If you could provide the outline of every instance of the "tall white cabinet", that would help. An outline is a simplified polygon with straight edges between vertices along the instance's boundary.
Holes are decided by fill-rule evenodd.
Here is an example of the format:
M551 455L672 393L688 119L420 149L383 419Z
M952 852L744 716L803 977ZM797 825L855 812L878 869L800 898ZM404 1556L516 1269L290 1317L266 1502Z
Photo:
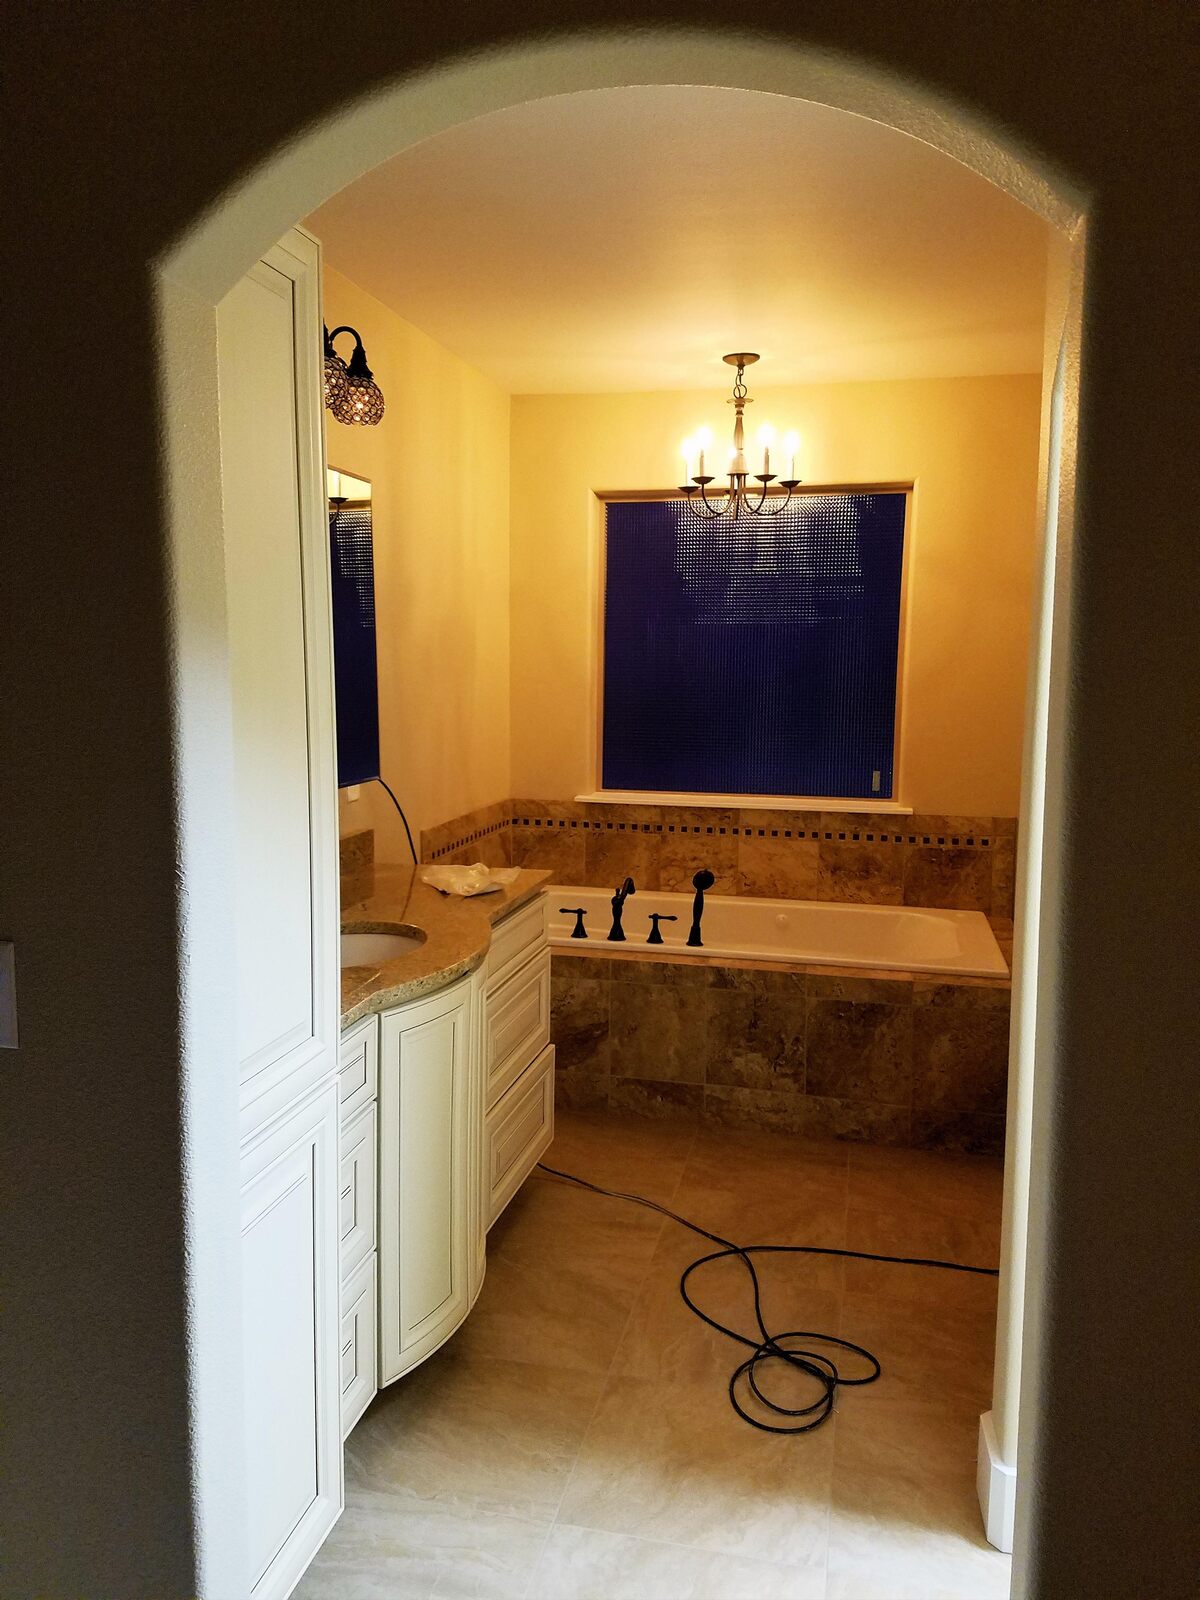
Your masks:
M219 304L217 324L234 763L238 1075L240 1092L242 1235L241 1289L248 1538L245 1592L256 1600L280 1600L289 1593L337 1517L342 1505L339 1357L338 916L331 628L322 445L320 267L317 243L297 230L269 252Z

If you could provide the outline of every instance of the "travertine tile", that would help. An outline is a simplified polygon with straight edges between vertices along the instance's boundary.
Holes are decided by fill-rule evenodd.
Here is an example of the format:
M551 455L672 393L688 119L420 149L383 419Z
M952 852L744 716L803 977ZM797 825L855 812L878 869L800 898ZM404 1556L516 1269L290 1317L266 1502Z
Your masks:
M818 842L810 840L800 841L768 836L761 838L740 838L738 848L738 864L743 893L759 897L812 899L820 897L822 878Z
M692 1125L657 1122L607 1111L597 1114L575 1113L557 1114L553 1149L544 1159L556 1167L612 1190L642 1195L663 1204L670 1204L685 1170L695 1140ZM624 1214L619 1201L611 1201L617 1222Z
M909 850L904 874L904 905L989 912L991 905L991 852L983 849L916 847Z
M1011 985L1007 980L916 974L913 979L913 1004L919 1006L956 1007L979 1011L988 1010L1008 1013L1011 1002Z
M725 1386L742 1351L685 1311L677 1289L682 1268L714 1247L662 1217L539 1175L526 1184L490 1234L488 1275L478 1307L448 1346L376 1401L348 1440L346 1512L296 1593L309 1600L759 1600L1001 1600L1009 1563L983 1543L974 1491L975 1430L990 1389L996 1280L818 1255L757 1257L769 1326L826 1329L876 1351L884 1370L878 1384L841 1391L835 1422L802 1440L760 1434L734 1419ZM821 1243L975 1259L996 1248L1001 1170L989 1161L735 1129L561 1111L549 1162L608 1186L644 1193L738 1242ZM735 1257L696 1270L688 1289L714 1316L754 1336L749 1282ZM781 1370L763 1376L782 1402L800 1403L796 1378ZM697 1085L628 1082L631 1091L699 1096Z
M878 1254L946 1260L973 1266L995 1267L998 1248L997 1222L936 1216L897 1205L887 1212L863 1212L851 1207L847 1219L847 1248ZM994 1316L998 1281L993 1277L887 1262L847 1259L844 1271L845 1294L876 1301L939 1307Z
M880 1361L883 1375L859 1397L847 1395L839 1409L838 1446L850 1447L858 1433L887 1425L894 1401L927 1405L934 1401L965 1415L967 1420L953 1440L953 1457L974 1462L978 1416L990 1408L993 1372L995 1321L992 1311L919 1304L848 1294L842 1297L839 1330L841 1336L872 1351Z
M979 1155L1003 1155L1006 1127L1005 1118L1002 1114L972 1111L931 1111L915 1108L913 1115L913 1145L933 1151L955 1152Z
M600 1075L584 1071L566 1071L556 1068L555 1080L556 1102L556 1116L559 1110L567 1109L580 1112L606 1108L608 1104L608 1095L610 1079L607 1069Z
M1003 1600L1009 1593L1011 1562L983 1540L970 1453L977 1420L970 1412L952 1413L922 1405L872 1407L873 1387L846 1394L843 1415L870 1411L870 1426L857 1430L837 1428L828 1555L827 1600L989 1600Z
M586 834L586 876L582 881L592 886L615 888L628 876L644 891L659 888L659 858L660 836L657 832L644 832L614 827L610 830L590 831Z
M880 904L902 904L905 857L908 847L887 843L823 841L819 845L821 877L819 898L826 900Z
M886 1211L902 1200L907 1207L923 1211L976 1219L999 1217L1002 1200L1003 1172L1000 1162L920 1151L858 1145L848 1149L848 1190L851 1207L864 1211Z
M778 975L743 973L736 987L713 989L708 998L709 1009L705 1081L765 1089L785 1089L801 1095L804 1089L805 1051L804 973Z
M610 985L605 979L596 977L562 976L556 966L552 973L551 996L551 1037L556 1047L556 1066L562 1071L581 1071L593 1075L606 1075L609 1070L609 1003Z
M806 970L808 977L807 992L810 999L826 999L852 1002L867 1001L895 1005L907 1005L912 999L913 974L906 972L873 972L862 969L850 969L831 966L809 966Z
M642 1080L613 1076L610 1080L609 1105L615 1112L647 1117L695 1120L702 1114L704 1106L704 1088L697 1083Z
M824 1566L819 1563L800 1568L773 1564L742 1555L734 1557L649 1540L559 1524L551 1533L529 1589L529 1600L824 1600Z
M346 1442L347 1476L356 1488L438 1502L463 1512L478 1511L547 1520L553 1516L602 1383L602 1374L563 1362L564 1351L551 1352L552 1362L538 1361L526 1350L526 1359L472 1358L461 1334L407 1377L384 1391ZM461 1332L470 1328L479 1307Z
M559 1511L559 1522L817 1570L824 1569L833 1430L813 1433L799 1451L794 1440L757 1432L734 1417L722 1388L706 1381L669 1384L615 1375L609 1379L583 1443Z
M997 839L992 849L992 894L990 910L996 917L1013 918L1015 903L1015 884L1016 842L1014 837Z
M513 827L511 847L514 865L532 866L551 872L555 882L567 885L586 884L585 834L571 829L526 828L518 824Z
M915 1006L912 1013L914 1109L931 1113L955 1111L1001 1114L1005 1111L1009 1049L1009 1010L960 1005L946 1006Z
M808 1047L807 1087L810 1094L908 1107L912 1101L912 1011L908 1005L889 1005L872 1002L817 999L808 1001L807 1035Z
M346 1509L294 1593L295 1600L432 1600L433 1596L469 1596L476 1600L522 1600L542 1552L550 1522L456 1507L410 1494L367 1491L349 1483Z
M738 841L731 833L672 833L665 830L659 837L658 873L660 890L692 893L694 875L704 867L714 873L716 881L710 893L721 895L735 895L741 892L741 882L738 870Z
M708 993L704 989L633 983L613 983L610 1007L610 1048L611 1070L615 1077L698 1084L703 1083L709 1046Z
M722 1128L762 1128L814 1138L861 1139L882 1143L909 1144L911 1137L911 1114L908 1107L867 1101L842 1100L831 1097L712 1084L704 1089L704 1114L707 1121Z

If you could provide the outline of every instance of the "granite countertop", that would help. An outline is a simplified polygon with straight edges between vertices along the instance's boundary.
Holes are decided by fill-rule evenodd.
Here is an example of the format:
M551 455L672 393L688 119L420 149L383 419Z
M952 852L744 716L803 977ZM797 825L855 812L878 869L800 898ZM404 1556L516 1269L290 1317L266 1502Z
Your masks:
M467 898L445 895L420 881L418 867L380 865L375 867L373 892L367 897L341 909L341 931L423 932L426 940L417 948L385 964L342 968L341 978L341 1024L343 1028L374 1012L385 1010L440 989L478 967L487 955L493 925L534 898L552 878L550 871L522 869L515 880L486 895Z

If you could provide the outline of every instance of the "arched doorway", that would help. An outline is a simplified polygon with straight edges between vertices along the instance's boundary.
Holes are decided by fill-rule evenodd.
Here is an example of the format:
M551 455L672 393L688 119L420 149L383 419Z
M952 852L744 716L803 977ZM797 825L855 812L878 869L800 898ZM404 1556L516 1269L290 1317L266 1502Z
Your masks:
M216 303L276 238L338 188L408 145L463 120L529 99L624 84L702 83L816 100L920 137L1012 193L1058 229L1063 242L1054 276L1057 328L1050 338L1050 373L1066 348L1059 416L1074 417L1077 365L1071 354L1081 255L1078 206L966 116L875 74L792 47L734 42L705 33L574 38L512 49L401 81L363 98L269 159L196 225L158 265L157 276L175 588L177 754L182 776L183 870L197 891L187 901L184 931L190 999L188 1053L196 1064L225 1054L224 1023L202 999L227 987L230 963L228 884L215 843L227 828L228 770L213 731L228 714L218 661L225 603L215 376L211 332ZM237 1419L225 1380L235 1331L212 1286L227 1277L234 1250L230 1203L236 1131L233 1106L216 1075L189 1073L189 1193L193 1238L194 1399L202 1479L212 1486L212 1513L207 1518L213 1593L223 1593L228 1527L236 1514ZM1019 1350L1021 1264L1025 1226L1022 1183L1014 1176L1009 1186L1006 1299L999 1388L1006 1410L999 1448L1012 1450L1015 1439L1015 1378L1004 1352ZM1042 716L1030 716L1025 800L1040 807L1057 791L1057 770L1041 765L1055 700L1050 666L1061 667L1063 634L1042 629L1036 676L1041 688ZM1016 1077L1027 1107L1009 1155L1015 1173L1029 1166L1028 1075L1037 1025L1032 982L1026 988ZM1057 519L1058 538L1069 539L1070 470L1060 482L1050 471L1052 452L1074 437L1069 421L1043 438L1043 483L1067 514ZM1025 851L1026 883L1041 882L1041 853ZM1054 558L1046 562L1045 606L1051 604Z

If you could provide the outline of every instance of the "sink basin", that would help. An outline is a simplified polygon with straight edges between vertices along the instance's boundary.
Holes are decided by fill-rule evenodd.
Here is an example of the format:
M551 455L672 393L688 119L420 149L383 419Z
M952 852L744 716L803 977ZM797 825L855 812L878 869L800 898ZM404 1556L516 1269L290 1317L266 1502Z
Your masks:
M425 934L416 931L398 932L365 931L361 932L342 932L340 940L340 962L342 967L377 965L393 960L418 948L425 942Z

